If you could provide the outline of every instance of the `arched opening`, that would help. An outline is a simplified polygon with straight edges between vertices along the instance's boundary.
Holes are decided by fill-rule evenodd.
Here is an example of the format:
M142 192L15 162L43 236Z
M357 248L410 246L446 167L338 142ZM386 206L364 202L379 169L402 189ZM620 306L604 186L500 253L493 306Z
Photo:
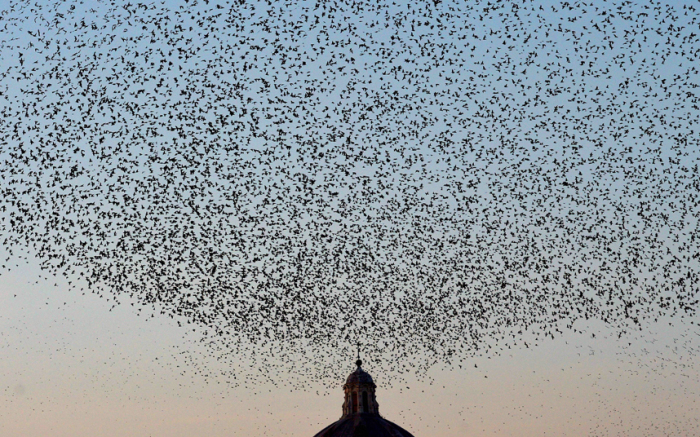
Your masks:
M365 412L369 412L369 406L368 397L368 393L365 391L363 391L362 398L362 411Z
M358 407L358 399L357 394L356 392L352 392L352 413L357 413Z

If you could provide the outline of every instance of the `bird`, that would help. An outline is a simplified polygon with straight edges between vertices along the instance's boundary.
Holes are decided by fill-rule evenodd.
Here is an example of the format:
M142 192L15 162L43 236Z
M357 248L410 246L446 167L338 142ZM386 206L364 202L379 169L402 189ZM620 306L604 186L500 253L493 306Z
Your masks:
M573 3L556 7L509 1L484 5L441 2L329 2L325 3L193 1L93 5L90 10L19 4L4 17L0 79L0 167L2 224L0 238L11 253L34 252L45 270L108 300L130 299L139 315L177 319L185 335L200 335L214 357L231 362L244 355L257 364L254 373L239 375L238 382L280 377L269 361L273 355L292 372L306 367L317 380L343 376L340 356L361 339L368 357L397 385L408 371L426 372L434 365L453 367L476 357L499 355L512 348L533 348L595 319L604 322L621 334L667 315L691 318L697 314L700 241L697 230L700 147L698 143L698 11L690 4ZM207 373L193 357L191 367ZM264 344L271 356L255 353Z

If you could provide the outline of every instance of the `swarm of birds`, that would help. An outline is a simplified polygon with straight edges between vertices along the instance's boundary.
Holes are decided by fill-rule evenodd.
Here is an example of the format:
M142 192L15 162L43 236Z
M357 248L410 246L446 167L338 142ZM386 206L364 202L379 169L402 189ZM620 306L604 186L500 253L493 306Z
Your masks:
M174 318L201 337L223 361L256 356L264 373L264 350L313 378L344 373L357 340L374 368L389 376L438 364L453 366L472 356L514 347L530 347L588 319L601 320L622 333L661 316L694 317L698 309L699 263L700 121L700 15L694 4L661 2L415 1L329 1L311 2L194 0L137 2L65 0L12 1L0 11L0 240L9 251L35 253L46 270L113 301L138 303L147 314Z

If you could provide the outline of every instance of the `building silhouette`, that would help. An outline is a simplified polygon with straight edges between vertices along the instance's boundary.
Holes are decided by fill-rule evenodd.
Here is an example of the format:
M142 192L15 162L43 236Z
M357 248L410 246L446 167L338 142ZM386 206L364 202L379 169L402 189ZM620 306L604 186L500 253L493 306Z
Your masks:
M356 362L357 369L349 375L343 387L345 396L345 400L342 406L342 415L339 420L331 424L319 432L313 437L414 437L413 435L399 426L381 417L379 413L379 406L377 402L375 392L376 386L371 376L361 368L362 361L358 358Z

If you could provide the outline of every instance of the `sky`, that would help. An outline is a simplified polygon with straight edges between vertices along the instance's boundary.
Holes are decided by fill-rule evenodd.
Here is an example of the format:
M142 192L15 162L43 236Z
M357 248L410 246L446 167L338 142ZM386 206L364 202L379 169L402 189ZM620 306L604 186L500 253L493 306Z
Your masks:
M69 1L58 4L44 0L0 6L0 373L0 436L60 436L311 435L340 417L343 380L354 368L357 341L361 343L363 366L375 379L381 414L418 436L647 436L700 434L698 336L700 142L695 131L700 119L697 60L700 55L700 17L693 2L373 2Z
M0 396L3 436L150 436L313 435L340 417L343 399L342 380L310 383L302 390L281 381L255 384L249 387L232 387L224 377L202 377L181 355L198 347L195 340L184 341L182 331L172 319L137 316L130 305L112 306L102 298L68 289L63 278L45 277L31 258L4 275L0 293L2 342L0 346L2 357ZM417 435L462 436L565 436L596 435L615 436L692 435L698 432L700 373L698 325L669 318L618 339L602 323L592 324L584 333L547 340L535 348L513 350L501 356L474 358L457 370L432 369L427 378L408 377L402 385L387 386L387 377L373 370L372 361L362 364L378 384L377 395L381 415ZM343 357L347 374L354 370L354 355Z

